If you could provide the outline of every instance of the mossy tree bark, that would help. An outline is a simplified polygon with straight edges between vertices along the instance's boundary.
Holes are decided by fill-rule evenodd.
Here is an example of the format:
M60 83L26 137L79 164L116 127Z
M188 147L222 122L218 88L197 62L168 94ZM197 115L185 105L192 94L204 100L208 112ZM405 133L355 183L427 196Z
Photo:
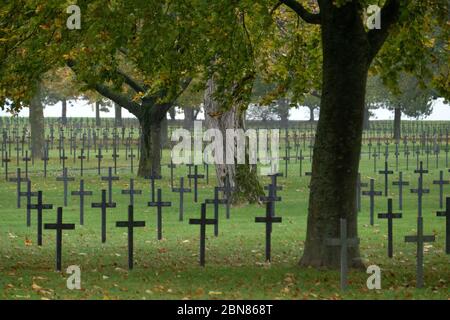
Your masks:
M248 101L242 101L237 98L235 103L230 107L226 107L221 105L214 96L216 88L214 77L211 77L208 81L204 99L205 121L207 128L219 129L223 135L224 157L224 161L226 158L226 152L231 152L231 148L227 148L226 139L226 129L241 129L245 130L244 116ZM257 167L248 163L248 154L246 151L246 164L237 164L237 159L235 154L234 160L235 164L216 164L215 166L218 183L219 186L224 186L227 176L228 176L230 184L235 190L232 195L232 201L237 202L242 201L257 202L259 198L264 192L257 175ZM247 81L254 81L252 78ZM246 149L248 149L247 142Z

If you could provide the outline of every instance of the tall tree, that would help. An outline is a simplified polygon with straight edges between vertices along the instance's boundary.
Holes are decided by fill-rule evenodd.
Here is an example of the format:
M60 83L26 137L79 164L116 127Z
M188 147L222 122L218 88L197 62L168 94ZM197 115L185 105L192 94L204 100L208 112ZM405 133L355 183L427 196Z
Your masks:
M401 28L407 25L422 23L429 25L444 20L440 11L444 2L426 1L427 5L397 0L386 0L381 10L381 28L372 28L367 31L364 11L369 2L363 1L335 1L319 0L315 13L308 11L302 2L294 0L279 1L293 10L302 19L311 24L319 25L321 29L323 58L320 115L315 140L308 214L308 226L304 252L300 262L303 266L328 266L337 267L339 263L339 249L327 246L326 239L337 235L339 231L339 220L346 217L349 237L357 237L357 213L355 200L356 184L361 148L361 138L364 113L366 84L369 68L388 37L397 35L407 38L410 31ZM350 265L356 267L362 267L358 246L350 249L348 257ZM424 36L425 32L417 30L413 36Z

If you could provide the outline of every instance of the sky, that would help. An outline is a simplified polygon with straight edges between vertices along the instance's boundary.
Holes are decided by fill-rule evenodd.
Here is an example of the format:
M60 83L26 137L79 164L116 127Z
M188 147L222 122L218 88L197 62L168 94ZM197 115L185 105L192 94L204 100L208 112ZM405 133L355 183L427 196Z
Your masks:
M95 110L93 105L83 100L76 100L78 101L73 101L68 105L67 112L67 117L95 117ZM426 120L450 120L450 105L443 104L443 99L439 99L433 102L433 111L431 115L422 119ZM290 114L290 120L309 120L309 109L302 107L297 109L291 109ZM383 109L373 110L374 115L369 119L374 120L392 120L394 117L394 112ZM60 117L61 113L61 103L51 106L46 106L44 110L44 117ZM107 118L110 117L114 117L114 111L112 108L109 112L101 112L101 117ZM28 117L28 108L24 108L18 115L22 117ZM135 117L123 108L122 115L124 118ZM0 110L0 116L5 116L9 114L4 111ZM177 114L177 119L181 119L183 118L182 114ZM199 113L199 119L203 119L203 114ZM403 119L408 119L407 117L403 117ZM318 115L316 112L316 120Z

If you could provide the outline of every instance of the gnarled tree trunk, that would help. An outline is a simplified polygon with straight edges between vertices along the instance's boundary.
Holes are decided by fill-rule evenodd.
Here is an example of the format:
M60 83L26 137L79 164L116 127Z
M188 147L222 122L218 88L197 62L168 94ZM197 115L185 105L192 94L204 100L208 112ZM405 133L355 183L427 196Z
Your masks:
M224 157L224 161L226 158L226 152L232 152L230 145L226 145L226 129L245 129L244 120L245 109L247 105L243 102L237 103L230 108L225 108L213 97L216 89L214 77L208 80L204 98L205 122L207 128L219 129L223 135ZM228 176L230 185L236 189L232 196L232 200L235 202L242 200L246 200L252 202L256 202L263 193L263 190L258 179L256 166L248 164L228 164L224 163L215 165L217 178L219 186L224 186L226 177ZM235 156L235 163L237 162L236 155Z

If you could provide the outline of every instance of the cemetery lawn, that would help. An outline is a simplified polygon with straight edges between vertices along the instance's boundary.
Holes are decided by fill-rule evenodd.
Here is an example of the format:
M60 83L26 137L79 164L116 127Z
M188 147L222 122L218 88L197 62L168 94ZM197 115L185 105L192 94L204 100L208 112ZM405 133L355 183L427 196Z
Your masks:
M405 188L403 218L394 220L394 258L387 258L387 221L375 218L375 226L369 226L369 198L362 196L362 210L359 215L359 236L361 240L361 253L367 266L375 264L381 268L382 290L367 290L366 282L369 275L363 270L353 270L349 275L349 288L345 293L339 291L339 271L298 267L298 262L302 254L306 230L309 177L298 177L298 164L291 162L288 179L280 178L282 202L276 204L276 213L284 222L274 225L272 236L272 264L264 264L265 240L265 225L254 221L255 217L265 215L265 207L257 205L242 205L231 208L231 219L226 220L224 206L220 207L219 237L213 237L213 226L207 226L206 267L199 267L199 225L189 225L188 219L200 217L200 202L207 198L212 198L215 178L211 167L209 186L204 180L200 182L199 203L193 203L193 193L185 195L185 215L183 223L178 220L178 194L170 192L169 170L164 165L163 172L164 181L155 183L163 188L163 201L172 201L172 207L163 208L163 241L156 240L156 208L146 207L149 197L149 181L140 178L135 181L135 188L144 190L143 195L135 197L135 220L146 220L146 228L135 228L135 267L130 273L127 269L127 239L126 228L115 228L115 222L127 219L128 196L120 194L120 190L129 188L130 169L118 169L120 180L114 182L113 201L117 202L117 208L107 210L107 242L102 244L100 238L100 210L90 208L91 202L100 202L100 190L107 187L106 181L100 181L95 169L85 172L85 189L94 191L94 196L87 197L85 207L85 226L79 226L79 199L70 193L79 187L79 176L69 184L69 205L64 210L63 217L64 223L76 223L76 230L63 232L63 272L55 273L55 231L43 230L43 247L38 247L36 241L36 211L32 210L32 225L28 229L25 217L26 199L22 197L22 209L16 209L16 184L4 181L3 175L0 182L0 299L449 299L450 264L449 256L445 254L445 219L435 217L439 204L438 186L432 185L432 180L438 179L439 172L430 158L430 173L425 176L424 185L432 191L423 197L424 233L436 235L436 243L425 243L425 285L423 289L415 289L415 244L404 243L404 236L416 234L417 195L409 193L409 188L417 188L417 175L412 172L416 160L411 156L409 172L405 172L403 157L400 168L411 185ZM55 181L56 170L60 175L59 166L54 155L48 169L53 170L46 179L36 173L31 174L33 191L44 190L44 203L53 203L55 210L43 210L44 223L53 223L56 219L56 207L63 205L63 184ZM384 191L384 177L373 171L373 161L363 154L360 169L363 182L376 178L376 190ZM69 290L66 286L66 267L77 264L81 269L81 290ZM391 183L399 177L397 172L389 177L389 193L394 199L394 212L398 212L397 188ZM387 200L384 196L375 198L375 213L386 212ZM71 177L79 174L71 167L72 161L69 157L67 164ZM92 155L85 168L96 168L95 159ZM176 174L186 176L186 168L176 168ZM308 157L303 164L304 171L309 171L310 163ZM207 217L213 216L212 206L208 205ZM390 169L395 170L393 156L390 157ZM377 171L383 169L383 161L378 161ZM14 159L10 166L10 173L15 171ZM40 161L30 171L41 169ZM443 164L444 178L449 175ZM444 186L447 196L450 187ZM112 165L105 160L103 166ZM279 167L284 170L284 162Z

